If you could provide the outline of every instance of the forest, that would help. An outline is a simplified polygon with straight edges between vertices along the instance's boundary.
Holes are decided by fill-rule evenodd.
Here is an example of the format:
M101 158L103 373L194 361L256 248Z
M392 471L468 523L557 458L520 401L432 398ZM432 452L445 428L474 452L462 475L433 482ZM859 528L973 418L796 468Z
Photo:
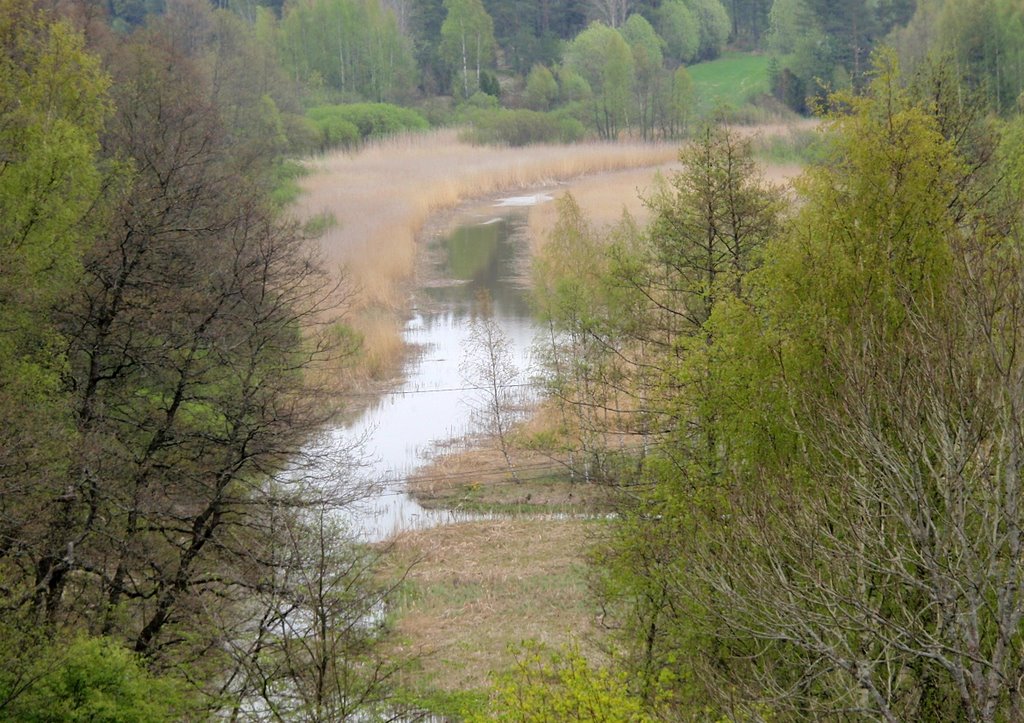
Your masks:
M1008 0L107 0L0 0L0 720L505 720L516 721L841 720L1024 720L1024 358L1024 7ZM355 157L380 140L451 131L465 144L548 153L569 144L671 144L678 161L641 200L646 215L598 224L570 192L556 199L554 225L533 253L530 280L534 314L545 329L541 407L551 424L530 434L507 427L498 391L491 417L512 488L522 488L515 455L544 454L565 469L557 483L582 496L599 489L603 507L587 521L584 600L596 625L560 647L523 639L486 689L426 695L408 682L421 662L395 642L395 617L420 559L404 560L391 542L364 544L346 532L343 511L369 492L359 478L360 451L326 435L361 393L394 377L399 361L375 358L361 317L402 317L407 294L367 301L373 289L327 263L320 236L355 220L295 213L310 157ZM803 170L787 188L768 181L747 124L785 123L809 115L819 120L785 151ZM758 78L726 99L708 79L726 61L760 69ZM492 355L479 372L498 390L501 341L483 320L473 342Z

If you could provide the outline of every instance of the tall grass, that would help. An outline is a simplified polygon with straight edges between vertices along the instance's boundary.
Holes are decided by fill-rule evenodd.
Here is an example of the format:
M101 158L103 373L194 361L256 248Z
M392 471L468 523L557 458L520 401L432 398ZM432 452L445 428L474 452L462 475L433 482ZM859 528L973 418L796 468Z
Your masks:
M340 151L321 156L306 163L310 172L301 179L302 193L296 204L296 214L305 219L329 213L338 223L325 231L320 241L329 265L345 271L357 291L352 325L363 336L367 346L380 344L380 349L367 349L366 358L372 359L377 375L394 368L401 345L395 343L400 331L400 314L406 307L415 265L417 236L431 216L468 200L571 180L589 174L662 164L673 160L678 152L676 144L594 143L567 146L541 145L518 149L479 147L459 141L456 131L447 130L424 134L399 136L375 142L354 153ZM380 315L383 309L395 319L390 334L381 334Z
M666 163L656 168L633 169L604 174L598 177L582 179L572 185L571 193L590 223L599 228L615 224L627 213L639 224L644 224L650 218L650 212L643 200L651 194L658 173L669 174L680 167L674 158L672 164ZM557 221L558 206L550 203L536 206L530 209L528 220L531 253L537 254L547 241Z
M626 212L642 227L650 218L650 210L642 200L651 195L655 187L656 174L660 173L667 178L681 168L676 157L671 164L667 162L655 167L617 171L578 180L571 185L571 193L587 219L598 229L616 224ZM789 122L777 122L753 126L733 126L732 130L741 137L749 139L765 179L773 183L786 184L801 172L804 165L812 160L811 152L819 145L819 135L815 132L820 123L817 119L801 119ZM531 253L537 254L547 241L557 220L557 207L554 203L531 207L528 219Z

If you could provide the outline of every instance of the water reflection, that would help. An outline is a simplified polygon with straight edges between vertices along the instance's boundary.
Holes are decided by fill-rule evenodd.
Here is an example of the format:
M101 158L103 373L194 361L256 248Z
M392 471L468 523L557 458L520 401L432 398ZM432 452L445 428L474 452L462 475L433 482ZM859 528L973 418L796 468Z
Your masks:
M418 290L421 302L404 328L404 340L417 351L406 368L404 383L352 424L336 432L343 439L365 438L369 465L364 474L381 483L383 491L351 512L348 520L362 539L375 542L403 529L413 529L469 518L456 511L427 511L405 493L405 479L429 458L439 445L473 432L471 397L459 369L469 337L471 320L484 311L482 304L488 304L493 318L510 342L512 356L523 383L530 377L530 350L535 330L523 285L515 278L520 249L513 236L525 226L525 212L504 209L500 217L464 225L440 241L438 284ZM481 300L484 291L490 300Z

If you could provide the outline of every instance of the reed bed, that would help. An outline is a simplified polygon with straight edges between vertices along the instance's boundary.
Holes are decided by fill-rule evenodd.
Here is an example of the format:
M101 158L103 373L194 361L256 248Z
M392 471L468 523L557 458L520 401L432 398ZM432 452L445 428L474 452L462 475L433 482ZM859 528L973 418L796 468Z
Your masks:
M626 213L642 227L651 218L651 212L644 202L654 190L658 173L666 177L681 168L677 162L653 168L632 169L576 180L567 191L571 193L589 221L597 229L608 228L621 220ZM549 203L535 206L530 209L528 220L531 254L537 254L546 243L557 221L558 205ZM761 163L761 171L764 179L771 183L786 185L802 172L804 167L797 163Z
M625 170L577 180L567 191L571 193L589 221L597 229L618 223L626 213L642 225L650 218L650 211L643 201L652 191L658 173L669 174L679 168L678 161L653 167ZM549 203L536 206L530 209L528 220L531 253L536 254L543 247L556 223L558 214L558 205Z

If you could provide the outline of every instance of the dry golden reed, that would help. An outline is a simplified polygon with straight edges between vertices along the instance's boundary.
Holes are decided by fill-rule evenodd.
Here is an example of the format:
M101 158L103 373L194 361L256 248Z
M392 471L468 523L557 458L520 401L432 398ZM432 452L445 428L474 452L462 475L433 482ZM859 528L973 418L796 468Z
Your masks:
M574 182L569 189L588 221L597 229L614 225L627 213L642 227L650 218L650 210L643 201L653 193L658 172L667 177L681 168L678 163L667 163L655 168L649 167L625 170L580 179ZM528 221L531 253L536 254L542 248L555 225L558 209L555 204L542 204L530 208ZM764 179L772 183L785 185L802 172L803 168L800 164L773 164L761 164L761 171Z

